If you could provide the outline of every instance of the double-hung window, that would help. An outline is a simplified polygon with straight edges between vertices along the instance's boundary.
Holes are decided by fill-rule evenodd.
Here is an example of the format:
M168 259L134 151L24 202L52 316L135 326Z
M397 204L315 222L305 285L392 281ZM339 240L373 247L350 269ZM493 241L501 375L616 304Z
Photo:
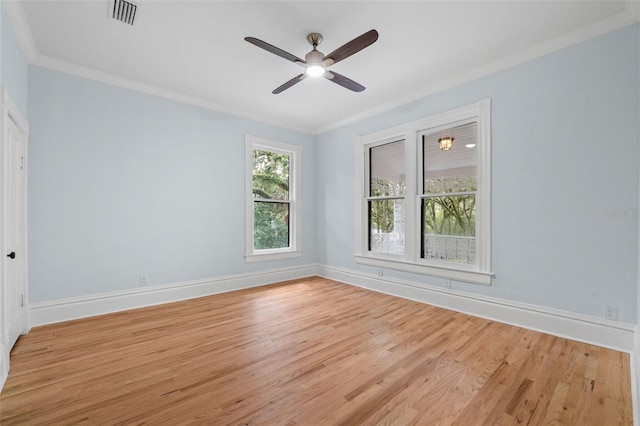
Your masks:
M404 139L371 146L366 152L369 163L367 205L369 234L368 239L368 250L377 253L404 254L405 248L405 233L404 228L405 214L406 176L404 160Z
M358 184L359 202L356 222L358 231L356 260L362 264L487 285L491 283L490 208L490 100L486 99L474 104L362 137L357 141L359 174L361 178Z
M301 255L299 248L299 199L300 147L247 135L246 140L247 176L247 236L245 257L247 262L284 259Z
M419 135L422 177L419 181L420 202L421 240L420 258L429 260L472 265L476 263L475 249L476 229L476 200L478 191L477 182L477 122L472 122L455 127L430 133L426 132ZM452 138L453 146L447 150L441 150L439 142L444 138Z

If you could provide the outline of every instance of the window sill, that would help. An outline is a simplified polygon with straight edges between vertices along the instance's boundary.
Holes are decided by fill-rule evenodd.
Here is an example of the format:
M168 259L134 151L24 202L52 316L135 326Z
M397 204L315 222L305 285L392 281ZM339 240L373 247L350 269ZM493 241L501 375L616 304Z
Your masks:
M245 263L253 263L267 261L271 261L284 260L303 256L301 251L287 251L285 252L278 252L260 253L256 253L245 255Z
M396 260L376 258L368 256L356 255L355 258L357 263L367 265L413 273L418 274L431 276L465 282L490 286L493 274L489 272L473 271L469 270L457 269L446 267L438 267Z

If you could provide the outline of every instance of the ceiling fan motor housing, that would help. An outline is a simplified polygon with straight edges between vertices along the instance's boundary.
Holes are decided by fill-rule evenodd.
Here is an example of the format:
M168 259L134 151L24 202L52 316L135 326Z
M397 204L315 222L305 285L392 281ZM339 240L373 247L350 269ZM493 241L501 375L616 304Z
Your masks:
M318 64L322 63L322 61L325 55L321 52L315 49L306 54L305 58L305 62L308 64Z

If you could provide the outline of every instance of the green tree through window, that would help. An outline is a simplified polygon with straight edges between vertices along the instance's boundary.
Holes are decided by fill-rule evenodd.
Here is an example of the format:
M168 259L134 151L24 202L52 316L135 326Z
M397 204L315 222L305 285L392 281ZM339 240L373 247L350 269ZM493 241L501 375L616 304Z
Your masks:
M266 249L285 248L290 246L290 199L289 195L290 183L290 156L274 152L253 149L253 186L254 208L254 249Z

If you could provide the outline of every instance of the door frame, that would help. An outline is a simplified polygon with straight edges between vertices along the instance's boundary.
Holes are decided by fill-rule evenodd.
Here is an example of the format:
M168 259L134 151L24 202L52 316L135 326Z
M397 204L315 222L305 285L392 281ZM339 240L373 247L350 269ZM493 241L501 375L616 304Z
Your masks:
M23 172L23 190L21 195L22 211L22 239L21 244L23 252L16 260L20 261L23 275L21 294L25 295L21 308L21 334L26 334L30 329L30 322L28 288L28 249L27 222L28 218L27 203L28 181L28 146L29 126L27 121L9 95L5 87L0 85L0 211L3 219L7 217L8 182L4 162L7 155L8 123L10 119L25 136ZM9 372L9 356L11 348L6 347L6 338L8 331L6 320L6 296L7 292L6 285L6 264L7 260L5 256L7 249L6 223L1 222L0 227L0 392Z

